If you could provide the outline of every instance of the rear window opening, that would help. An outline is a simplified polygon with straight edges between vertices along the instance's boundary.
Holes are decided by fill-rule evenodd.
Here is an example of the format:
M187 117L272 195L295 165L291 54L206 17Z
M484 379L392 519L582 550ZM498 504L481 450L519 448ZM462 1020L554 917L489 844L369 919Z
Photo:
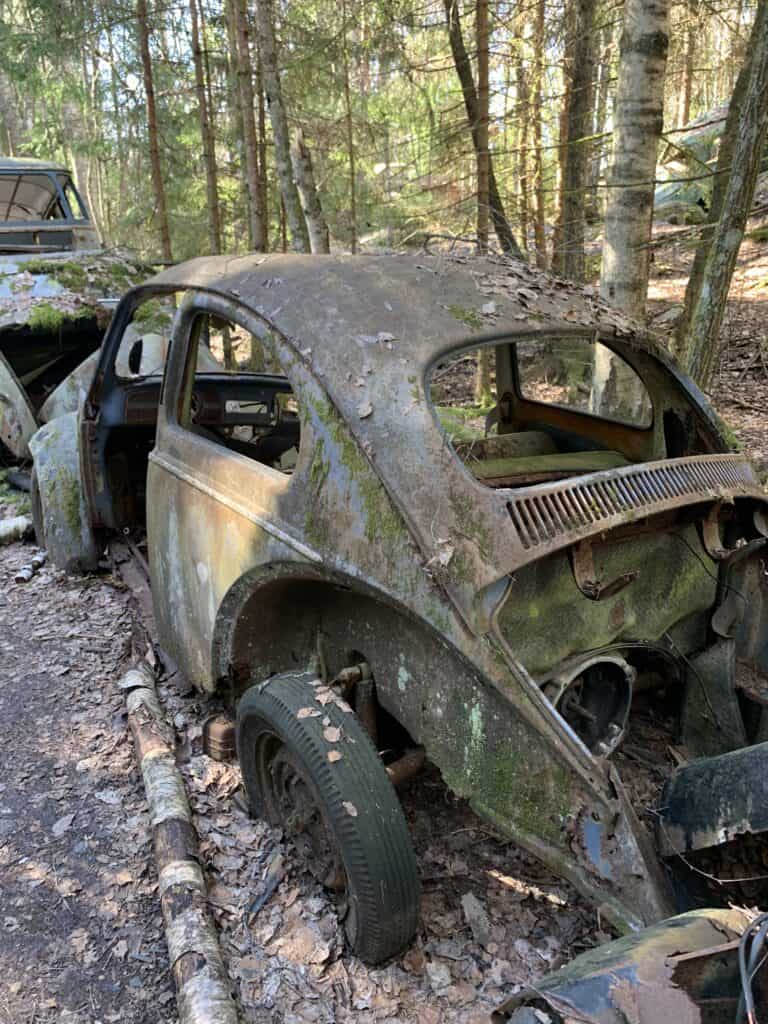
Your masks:
M652 401L642 379L622 357L592 336L564 335L537 335L461 350L435 364L429 376L429 393L437 419L457 455L479 481L490 487L518 487L631 465L629 434L651 429L653 418Z

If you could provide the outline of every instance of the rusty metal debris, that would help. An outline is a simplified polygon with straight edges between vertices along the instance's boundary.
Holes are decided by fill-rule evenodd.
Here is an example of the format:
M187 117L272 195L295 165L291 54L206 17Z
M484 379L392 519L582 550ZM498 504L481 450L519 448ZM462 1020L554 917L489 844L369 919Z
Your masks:
M82 372L75 388L87 391L78 411L51 418L30 441L36 464L32 492L37 532L56 564L84 570L97 566L111 530L147 538L147 556L160 641L191 684L242 709L276 683L293 694L295 678L310 679L295 715L274 723L275 743L260 743L260 785L274 785L291 818L354 835L364 816L349 734L359 728L371 787L394 800L390 776L410 776L424 754L479 814L567 879L619 930L638 929L667 916L690 896L676 864L653 840L675 745L690 759L749 754L768 734L759 676L768 669L765 491L747 459L730 449L725 430L705 400L654 338L589 292L505 260L421 257L312 258L294 257L205 258L168 269L122 299L90 377ZM650 755L657 792L639 801L619 769L627 735L640 737L649 718L666 724ZM478 407L465 383L480 349L488 352L492 373L488 402ZM417 889L396 803L391 803L402 883L415 901ZM173 326L144 320L137 311L174 296L179 305ZM359 855L375 875L393 868L367 847ZM288 780L320 796L288 801ZM719 786L720 763L709 765L711 788Z
M638 1024L644 1022L680 1021L689 1024L733 1023L744 1019L738 1011L744 990L738 962L741 937L750 933L757 921L754 914L734 909L692 911L586 952L556 972L543 977L532 987L508 999L493 1015L494 1024L562 1024L566 1021L578 1021L582 1024ZM750 1024L755 1024L768 1009L768 971L754 971L752 1000L762 1015L749 1017Z

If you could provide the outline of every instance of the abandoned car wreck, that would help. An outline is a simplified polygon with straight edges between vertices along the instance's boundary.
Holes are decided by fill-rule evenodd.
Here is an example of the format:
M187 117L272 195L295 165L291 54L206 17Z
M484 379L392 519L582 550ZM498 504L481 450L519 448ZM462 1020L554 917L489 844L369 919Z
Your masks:
M115 305L125 290L147 276L147 270L125 253L102 251L97 231L67 169L37 160L4 158L0 160L0 453L4 447L15 460L28 457L28 440L40 424L59 411L46 405L50 393L100 345Z
M391 781L410 774L425 754L480 815L567 879L620 931L635 930L717 898L694 867L700 857L727 879L730 854L768 826L760 808L743 797L745 778L763 780L768 737L765 550L768 539L765 492L705 401L657 342L590 294L513 262L422 257L214 257L172 267L127 294L116 312L81 410L50 419L33 437L35 529L55 563L75 570L97 566L108 531L146 531L155 615L163 648L195 687L227 696L237 716L238 753L252 809L304 835L319 878L336 891L351 949L378 963L402 950L417 928L418 883L408 830ZM651 808L638 808L618 766L623 743L647 707L668 710L669 735L688 755ZM173 296L178 306L171 332L148 324L144 310ZM478 406L466 381L480 351L488 362L488 394ZM723 887L722 903L738 898L738 888Z

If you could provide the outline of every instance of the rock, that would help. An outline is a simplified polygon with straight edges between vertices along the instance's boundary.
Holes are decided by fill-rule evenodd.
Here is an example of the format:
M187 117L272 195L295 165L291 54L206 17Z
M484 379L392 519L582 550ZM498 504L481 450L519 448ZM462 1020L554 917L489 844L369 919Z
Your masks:
M491 941L491 925L487 912L477 897L471 893L467 893L462 897L461 904L465 919L472 933L475 942L484 947Z
M426 974L431 988L435 993L448 988L452 981L451 973L447 965L434 961L429 961L425 967Z

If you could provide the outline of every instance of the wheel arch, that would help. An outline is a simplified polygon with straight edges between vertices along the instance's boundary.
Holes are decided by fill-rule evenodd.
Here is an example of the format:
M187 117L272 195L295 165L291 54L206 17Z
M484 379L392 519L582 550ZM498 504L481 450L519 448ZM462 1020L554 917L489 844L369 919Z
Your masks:
M307 667L313 657L320 657L330 678L358 655L370 662L380 702L418 741L422 741L425 695L428 689L427 671L451 678L464 674L478 675L464 655L431 625L384 592L355 577L305 563L285 562L261 567L240 577L223 599L214 628L212 662L214 679L228 681L237 696L251 679Z

